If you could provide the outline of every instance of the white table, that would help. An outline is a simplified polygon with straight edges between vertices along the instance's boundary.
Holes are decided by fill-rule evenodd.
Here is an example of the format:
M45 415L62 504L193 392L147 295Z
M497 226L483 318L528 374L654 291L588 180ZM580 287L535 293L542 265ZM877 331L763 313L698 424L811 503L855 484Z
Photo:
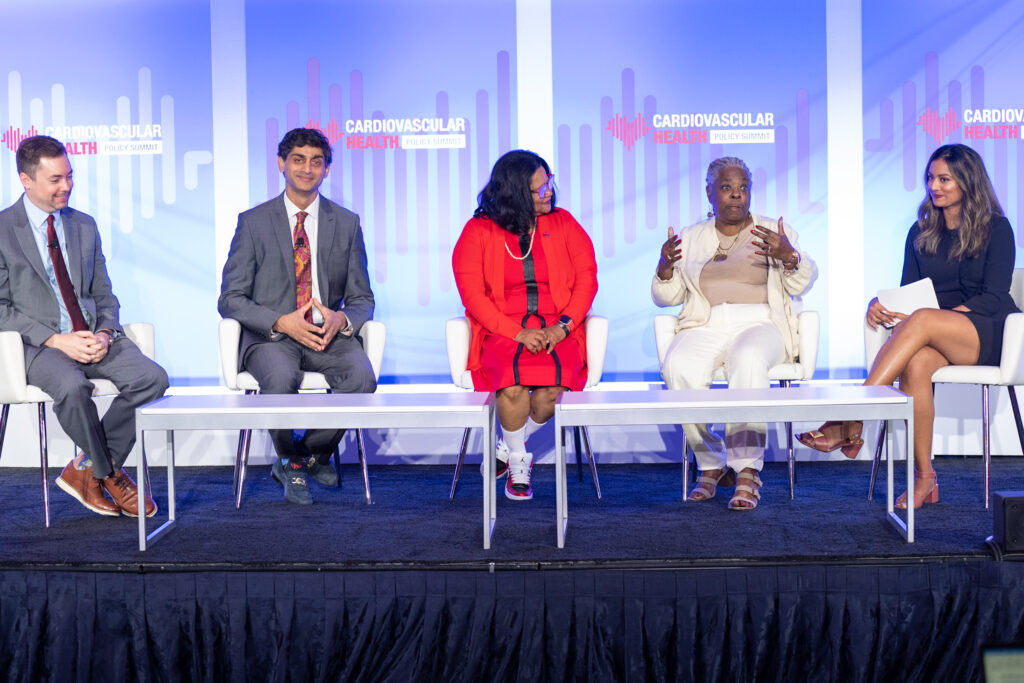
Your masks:
M572 426L653 425L692 423L724 423L740 419L753 422L823 422L827 420L902 420L907 424L906 445L908 455L913 453L913 399L890 386L826 386L794 388L563 392L555 405L556 499L557 546L563 549L568 520L566 477L566 458L561 429ZM914 541L914 505L908 507L906 523L894 512L894 465L891 456L887 461L887 517L909 543ZM908 489L913 487L913 457L907 456ZM685 470L687 463L684 444L684 498L686 483ZM891 426L887 431L891 440L894 432Z
M167 396L138 408L136 412L136 434L141 454L138 465L138 485L141 492L146 490L146 457L143 438L146 431L160 430L167 432L168 519L147 536L145 515L139 515L139 549L144 552L148 540L154 540L172 527L176 519L173 470L174 466L173 430L202 430L356 428L384 429L393 428L481 428L484 432L483 453L493 455L484 458L483 495L483 548L489 549L496 516L494 463L495 435L495 402L493 393L477 392L452 393L301 394L287 395L256 394L202 395Z

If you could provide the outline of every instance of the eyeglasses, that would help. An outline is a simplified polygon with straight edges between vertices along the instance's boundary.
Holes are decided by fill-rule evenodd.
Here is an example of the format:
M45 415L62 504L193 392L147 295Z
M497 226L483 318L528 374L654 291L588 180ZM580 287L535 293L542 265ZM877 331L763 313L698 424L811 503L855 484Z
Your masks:
M546 183L542 185L534 191L542 201L549 190L553 193L557 190L554 182L555 174L548 174Z

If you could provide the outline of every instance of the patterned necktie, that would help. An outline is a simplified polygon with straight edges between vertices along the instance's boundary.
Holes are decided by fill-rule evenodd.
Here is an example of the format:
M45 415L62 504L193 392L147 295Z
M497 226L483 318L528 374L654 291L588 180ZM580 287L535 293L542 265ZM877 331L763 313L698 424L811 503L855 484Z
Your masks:
M293 235L297 309L301 308L310 302L312 297L311 254L307 235L304 226L304 221L308 214L303 211L296 213L296 224ZM312 315L311 310L306 312L305 317L306 321L312 323Z
M72 324L73 332L89 330L69 276L56 234L54 222L54 217L51 213L47 219L47 246L60 292Z

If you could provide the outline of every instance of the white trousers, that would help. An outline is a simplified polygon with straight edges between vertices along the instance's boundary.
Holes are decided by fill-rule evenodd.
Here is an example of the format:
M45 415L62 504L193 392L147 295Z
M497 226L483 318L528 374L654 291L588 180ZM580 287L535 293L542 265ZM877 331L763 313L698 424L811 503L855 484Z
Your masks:
M680 331L669 346L662 370L667 386L671 389L696 389L709 387L716 369L723 367L730 388L765 388L769 387L768 368L783 361L785 354L782 334L770 319L768 304L721 304L712 307L710 321L704 326ZM728 467L738 472L747 467L761 471L766 443L766 427L764 423L733 422L726 425L724 438L704 424L683 424L684 434L695 455L698 467L703 471Z

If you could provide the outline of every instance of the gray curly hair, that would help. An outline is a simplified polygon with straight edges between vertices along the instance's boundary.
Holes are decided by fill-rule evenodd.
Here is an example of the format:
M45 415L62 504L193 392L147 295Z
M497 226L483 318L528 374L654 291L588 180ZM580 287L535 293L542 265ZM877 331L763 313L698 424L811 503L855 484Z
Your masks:
M713 186L713 184L723 170L727 168L736 168L742 171L746 177L748 185L752 184L752 176L750 170L741 158L733 157L722 157L714 160L710 163L707 171L706 182L707 186Z

